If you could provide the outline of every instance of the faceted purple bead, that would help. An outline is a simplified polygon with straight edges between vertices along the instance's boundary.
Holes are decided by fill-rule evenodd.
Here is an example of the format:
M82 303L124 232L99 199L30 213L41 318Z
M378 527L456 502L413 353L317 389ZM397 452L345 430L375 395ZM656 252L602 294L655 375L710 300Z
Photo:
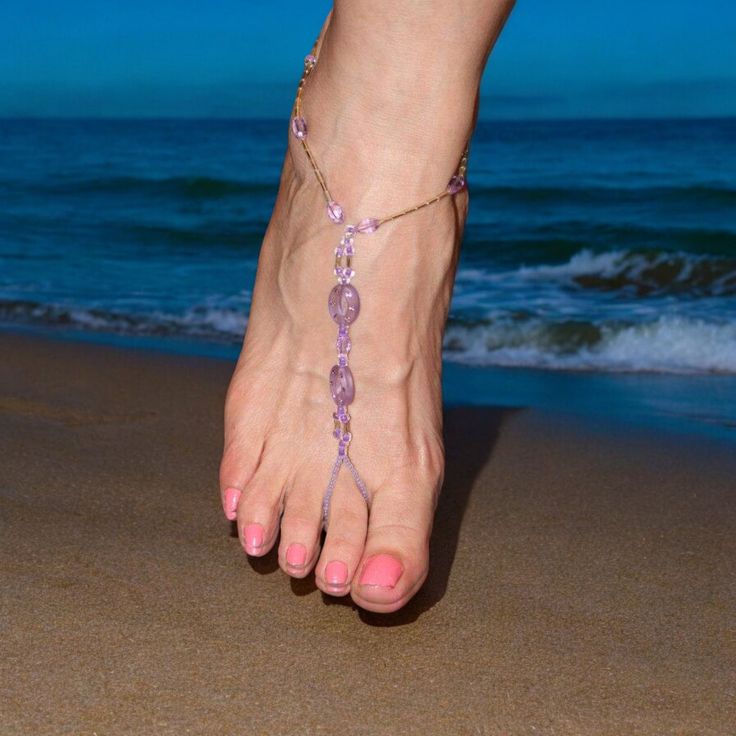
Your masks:
M317 63L317 57L312 54L308 54L307 56L306 54L304 61L306 65L311 66Z
M346 284L337 284L330 292L328 299L328 308L330 316L338 325L348 325L354 323L358 316L360 311L360 300L358 292L352 285Z
M343 209L340 204L335 201L330 201L327 205L327 214L331 221L338 224L342 223L344 219Z
M455 194L459 192L464 189L466 185L466 181L464 177L460 175L454 175L450 180L447 187L447 191L451 194Z
M330 390L333 399L338 406L343 406L348 405L353 401L355 394L355 388L352 373L348 366L342 366L336 365L331 369L330 376Z
M336 343L336 349L339 354L343 354L347 355L351 349L351 342L349 338L345 335L338 335Z
M365 218L358 223L356 230L359 233L369 234L374 232L378 229L379 225L379 221L375 218Z
M302 117L293 117L291 125L291 129L294 136L299 139L305 139L307 135L307 125L306 120Z

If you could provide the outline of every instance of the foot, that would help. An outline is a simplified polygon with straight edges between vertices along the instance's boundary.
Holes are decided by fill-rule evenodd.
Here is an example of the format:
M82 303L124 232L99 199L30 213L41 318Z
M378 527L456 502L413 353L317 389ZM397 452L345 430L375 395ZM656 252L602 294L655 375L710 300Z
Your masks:
M278 562L286 574L301 579L314 570L317 585L326 595L350 596L359 607L376 612L396 611L418 591L427 576L429 538L444 467L441 400L441 346L467 204L465 191L383 226L374 234L356 236L353 283L362 296L360 316L351 329L350 365L356 381L356 397L350 408L352 431L350 454L372 497L370 511L344 466L331 501L326 536L321 547L322 500L336 454L328 376L335 359L336 327L327 313L327 296L334 283L334 250L344 229L327 220L322 193L299 142L290 137L278 196L261 252L247 332L226 401L225 443L220 482L226 517L236 520L241 544L248 555L263 556L278 542ZM413 58L382 70L348 39L355 36L335 18L325 34L317 66L309 78L302 98L310 144L335 198L343 205L348 223L370 216L384 216L430 198L444 188L455 169L473 124L478 79L463 74L435 52L421 57L421 74Z

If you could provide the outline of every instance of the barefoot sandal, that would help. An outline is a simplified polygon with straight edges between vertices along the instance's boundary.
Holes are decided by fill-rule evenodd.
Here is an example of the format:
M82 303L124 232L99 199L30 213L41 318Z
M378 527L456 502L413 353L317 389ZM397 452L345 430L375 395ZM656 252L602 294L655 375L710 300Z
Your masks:
M468 151L466 146L455 173L444 190L430 199L412 207L382 218L364 218L355 225L346 225L335 252L334 274L337 280L328 297L328 312L338 327L336 344L337 362L331 369L329 379L330 391L335 404L333 436L338 440L337 454L323 499L322 509L323 523L326 529L331 498L341 469L344 464L352 476L358 490L369 506L371 498L367 488L347 452L352 438L348 408L355 396L355 384L348 360L351 347L349 328L356 320L360 311L360 298L358 292L351 282L356 272L352 269L356 236L374 233L381 225L421 209L463 190L466 186L465 176ZM326 212L331 222L341 225L345 222L343 207L331 196L324 177L307 142L307 124L302 112L302 93L306 80L317 63L318 40L311 53L305 57L303 74L298 85L291 123L291 132L300 142L323 192L326 204Z

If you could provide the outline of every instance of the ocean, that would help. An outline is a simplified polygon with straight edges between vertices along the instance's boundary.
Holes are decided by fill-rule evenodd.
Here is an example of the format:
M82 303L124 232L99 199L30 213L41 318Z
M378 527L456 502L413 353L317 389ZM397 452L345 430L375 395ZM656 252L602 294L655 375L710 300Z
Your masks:
M480 122L472 143L469 169L470 213L445 342L446 394L452 402L510 403L575 408L604 401L609 412L673 421L672 417L719 435L736 433L736 119L690 120ZM259 246L275 198L287 127L284 120L0 120L0 324L8 328L229 357L236 355L245 328Z

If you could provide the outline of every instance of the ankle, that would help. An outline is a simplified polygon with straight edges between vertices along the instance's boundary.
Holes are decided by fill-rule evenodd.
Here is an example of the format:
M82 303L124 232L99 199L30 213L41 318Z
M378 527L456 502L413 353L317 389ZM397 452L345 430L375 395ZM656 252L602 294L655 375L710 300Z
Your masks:
M363 205L359 212L378 216L413 205L440 192L454 173L474 127L478 94L477 80L471 72L459 73L448 66L439 66L428 74L426 67L393 61L380 74L369 61L364 62L341 50L341 42L328 29L319 56L319 63L308 79L302 97L303 113L308 122L310 146L334 193L340 193L341 203L350 209ZM296 144L295 165L306 180L312 177L311 168Z

